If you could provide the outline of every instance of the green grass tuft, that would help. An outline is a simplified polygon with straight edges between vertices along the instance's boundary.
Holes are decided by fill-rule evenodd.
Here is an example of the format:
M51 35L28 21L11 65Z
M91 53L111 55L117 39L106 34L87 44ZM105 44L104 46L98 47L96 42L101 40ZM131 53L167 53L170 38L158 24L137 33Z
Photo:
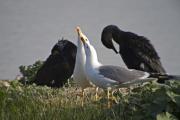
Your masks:
M114 94L116 101L111 101L113 105L109 108L107 108L107 101L106 96L104 92L100 91L99 92L100 97L98 101L94 100L95 91L93 88L86 91L86 96L84 102L84 107L81 106L81 97L79 96L80 90L75 87L65 87L58 89L52 89L52 88L33 85L23 85L17 81L9 82L10 86L6 86L0 85L0 120L16 120L23 119L30 120L34 119L39 120L142 120L140 119L152 120L156 119L158 120L171 119L175 120L180 118L180 81L171 81L166 83L166 85L159 85L155 83L149 83L143 86L134 88L128 93L120 93L116 91Z

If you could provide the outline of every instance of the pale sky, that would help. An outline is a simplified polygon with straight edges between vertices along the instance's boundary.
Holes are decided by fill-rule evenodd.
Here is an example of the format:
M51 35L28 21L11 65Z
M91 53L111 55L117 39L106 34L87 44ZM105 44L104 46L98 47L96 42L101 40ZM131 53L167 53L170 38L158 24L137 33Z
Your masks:
M180 63L179 65L180 57L180 17L180 0L106 0L77 0L73 1L67 0L1 0L0 3L0 79L13 79L19 72L18 66L23 65L28 65L32 64L37 60L44 60L48 57L53 46L57 41L63 37L68 39L76 44L77 40L77 36L74 29L78 24L80 26L96 49L100 60L104 64L110 64L124 66L121 57L117 55L111 50L106 49L102 44L100 40L102 29L109 24L113 24L119 26L120 29L133 32L148 38L155 47L167 72L174 74L180 74Z

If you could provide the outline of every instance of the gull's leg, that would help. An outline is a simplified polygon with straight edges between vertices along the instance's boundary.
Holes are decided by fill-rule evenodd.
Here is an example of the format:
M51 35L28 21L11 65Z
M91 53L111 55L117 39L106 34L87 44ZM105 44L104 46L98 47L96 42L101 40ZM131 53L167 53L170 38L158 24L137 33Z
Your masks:
M111 92L112 101L113 100L115 99L114 94L115 91L113 89Z
M110 100L109 102L110 96L110 88L108 86L107 91L107 97L108 101L107 105L108 103L108 108L110 108Z
M110 96L110 92L109 94L110 91L110 88L108 88L107 91L107 98L109 101Z
M118 102L115 96L114 95L115 90L112 90L111 94L112 100L116 102L117 104Z
M98 87L96 87L95 100L96 102L98 99Z
M85 92L84 94L84 89L82 89L82 99L81 104L82 108L84 104L84 96Z

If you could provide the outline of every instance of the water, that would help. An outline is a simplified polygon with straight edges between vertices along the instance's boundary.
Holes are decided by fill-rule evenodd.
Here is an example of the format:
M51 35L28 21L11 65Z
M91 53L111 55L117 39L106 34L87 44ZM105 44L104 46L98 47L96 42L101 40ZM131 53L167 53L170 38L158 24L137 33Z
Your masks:
M13 79L19 72L18 67L21 65L27 65L32 64L37 60L44 60L49 56L51 48L57 41L63 37L68 39L75 43L77 40L77 36L74 29L78 24L81 27L97 50L100 61L104 64L111 64L125 66L119 55L114 54L114 52L105 48L101 43L100 39L102 30L106 25L113 24L118 25L123 30L128 30L145 36L151 40L158 52L162 60L163 65L169 73L180 74L180 54L179 56L180 49L179 44L180 46L180 0L153 0L149 1L141 0L113 0L115 1L105 0L101 1L95 0L77 0L73 2L69 0L1 0L0 3L0 79Z

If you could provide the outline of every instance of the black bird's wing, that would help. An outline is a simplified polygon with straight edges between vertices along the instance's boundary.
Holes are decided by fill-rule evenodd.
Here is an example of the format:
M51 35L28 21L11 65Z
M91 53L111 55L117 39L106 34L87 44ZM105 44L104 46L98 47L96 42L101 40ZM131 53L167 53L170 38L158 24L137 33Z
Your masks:
M136 59L137 57L137 62L139 63L137 67L140 67L140 71L141 70L149 72L161 73L165 73L165 69L163 67L160 61L160 58L154 47L147 38L143 37L144 36L139 36L135 34L130 32L126 32L126 45L130 50L131 54L135 56Z

